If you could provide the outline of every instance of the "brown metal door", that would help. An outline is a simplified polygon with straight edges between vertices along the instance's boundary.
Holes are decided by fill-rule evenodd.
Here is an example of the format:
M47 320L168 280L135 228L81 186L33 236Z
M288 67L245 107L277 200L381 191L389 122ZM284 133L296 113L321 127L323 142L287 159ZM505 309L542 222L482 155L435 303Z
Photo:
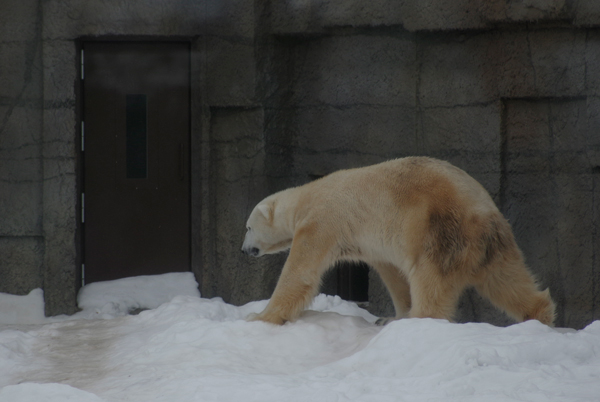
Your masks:
M189 167L190 119L190 51L188 43L108 42L87 42L83 44L84 53L83 82L84 165L83 200L85 283L135 276L190 270L190 190Z

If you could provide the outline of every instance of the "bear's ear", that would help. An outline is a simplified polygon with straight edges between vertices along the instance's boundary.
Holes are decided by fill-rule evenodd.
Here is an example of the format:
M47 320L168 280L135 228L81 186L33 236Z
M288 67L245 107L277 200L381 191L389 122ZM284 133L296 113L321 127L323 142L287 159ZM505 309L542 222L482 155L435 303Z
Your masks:
M272 211L271 205L269 204L261 204L257 206L258 209L264 216L268 221L271 221Z

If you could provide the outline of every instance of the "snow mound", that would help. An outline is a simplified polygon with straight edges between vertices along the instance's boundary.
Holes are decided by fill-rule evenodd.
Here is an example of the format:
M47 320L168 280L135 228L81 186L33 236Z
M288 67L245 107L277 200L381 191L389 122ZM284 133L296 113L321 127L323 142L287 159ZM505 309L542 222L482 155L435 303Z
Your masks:
M82 310L111 316L116 315L122 315L136 310L153 309L171 300L176 296L184 295L200 297L198 286L191 272L182 272L180 273L171 273L160 275L132 277L109 281L92 283L83 287L78 296L78 305Z
M78 296L78 306L82 311L72 316L44 317L44 298L42 289L34 289L27 296L22 296L0 293L0 327L5 326L40 324L46 324L54 322L84 318L89 319L103 318L109 319L148 309L154 309L178 296L189 296L199 298L200 294L196 280L191 272L171 273L159 275L133 277L103 282L95 282L82 287Z

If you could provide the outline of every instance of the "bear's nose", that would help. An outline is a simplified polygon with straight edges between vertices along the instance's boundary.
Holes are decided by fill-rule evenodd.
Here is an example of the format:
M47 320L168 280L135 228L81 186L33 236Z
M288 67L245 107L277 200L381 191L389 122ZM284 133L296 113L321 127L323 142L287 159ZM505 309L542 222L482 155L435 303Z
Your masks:
M242 251L248 255L253 256L258 256L259 252L259 249L255 247L251 247L253 248L243 248Z

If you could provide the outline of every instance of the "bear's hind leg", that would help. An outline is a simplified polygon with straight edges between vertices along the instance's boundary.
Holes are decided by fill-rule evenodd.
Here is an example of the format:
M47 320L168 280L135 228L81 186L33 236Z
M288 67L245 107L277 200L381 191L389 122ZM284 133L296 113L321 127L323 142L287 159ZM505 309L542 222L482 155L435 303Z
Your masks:
M519 322L534 319L553 327L555 316L555 306L550 297L549 290L540 291L533 277L529 272L520 256L510 261L500 258L485 268L485 272L482 279L475 284L476 289L481 295L486 297L495 305Z
M411 302L410 287L406 278L399 268L392 264L384 262L379 262L369 264L378 272L391 297L395 310L395 317L385 317L379 318L376 322L376 324L381 326L385 325L391 321L407 317L411 306Z
M452 321L459 298L466 285L460 276L451 274L441 275L438 269L427 264L420 264L412 273L409 280L412 299L412 307L409 313L409 317L414 318L437 318Z

